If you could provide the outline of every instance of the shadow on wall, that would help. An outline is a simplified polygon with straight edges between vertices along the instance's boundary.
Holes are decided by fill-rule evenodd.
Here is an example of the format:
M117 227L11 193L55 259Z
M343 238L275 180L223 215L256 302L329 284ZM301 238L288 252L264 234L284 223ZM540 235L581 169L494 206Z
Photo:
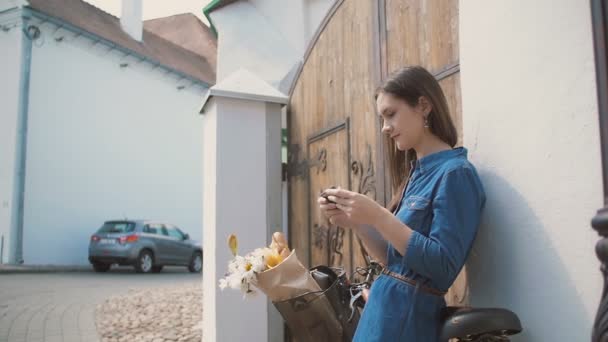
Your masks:
M471 306L481 307L503 307L514 311L520 318L524 330L521 334L513 336L513 341L585 341L590 339L593 319L586 311L582 300L576 289L576 283L583 283L586 279L571 279L559 255L552 245L550 238L550 227L544 227L521 194L502 178L489 170L479 170L487 195L487 203L483 213L479 232L468 261ZM586 227L574 227L572 234Z

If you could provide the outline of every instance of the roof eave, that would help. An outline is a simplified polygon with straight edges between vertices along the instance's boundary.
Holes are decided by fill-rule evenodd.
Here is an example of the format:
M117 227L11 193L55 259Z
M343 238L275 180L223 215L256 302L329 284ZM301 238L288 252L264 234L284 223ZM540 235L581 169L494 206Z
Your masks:
M116 49L132 55L135 55L154 64L160 65L168 70L178 75L195 83L202 85L204 87L209 88L213 85L205 81L193 76L173 68L147 56L144 56L135 51L115 43L107 39L72 24L61 19L39 11L30 7L26 7L24 10L24 14L38 17L38 18L68 29L75 32L80 33L87 38L100 41Z

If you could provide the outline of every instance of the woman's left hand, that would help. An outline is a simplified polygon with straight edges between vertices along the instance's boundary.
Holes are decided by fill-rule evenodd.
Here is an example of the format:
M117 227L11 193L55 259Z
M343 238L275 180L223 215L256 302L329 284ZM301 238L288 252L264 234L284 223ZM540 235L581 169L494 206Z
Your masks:
M372 199L364 195L354 192L342 189L328 189L324 191L328 195L328 199L335 202L338 209L342 210L354 224L363 224L374 225L380 221L385 214L390 212Z

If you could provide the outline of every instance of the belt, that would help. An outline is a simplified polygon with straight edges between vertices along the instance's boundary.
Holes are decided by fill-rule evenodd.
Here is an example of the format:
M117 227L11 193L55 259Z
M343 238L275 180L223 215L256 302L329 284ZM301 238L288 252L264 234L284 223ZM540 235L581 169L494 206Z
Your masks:
M420 283L415 280L397 273L391 271L386 268L382 269L382 274L387 275L391 277L413 286L415 287ZM423 291L433 295L440 296L445 296L446 292L438 290L428 286L421 284L419 288Z

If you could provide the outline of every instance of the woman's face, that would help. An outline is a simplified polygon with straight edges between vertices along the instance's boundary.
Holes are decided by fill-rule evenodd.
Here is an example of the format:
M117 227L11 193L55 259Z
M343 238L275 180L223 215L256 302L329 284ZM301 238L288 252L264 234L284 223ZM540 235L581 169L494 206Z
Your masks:
M399 150L404 151L414 148L421 142L424 131L424 111L421 104L413 107L403 100L391 94L380 92L376 101L377 111L383 120L382 133L386 134L395 141L395 144Z

